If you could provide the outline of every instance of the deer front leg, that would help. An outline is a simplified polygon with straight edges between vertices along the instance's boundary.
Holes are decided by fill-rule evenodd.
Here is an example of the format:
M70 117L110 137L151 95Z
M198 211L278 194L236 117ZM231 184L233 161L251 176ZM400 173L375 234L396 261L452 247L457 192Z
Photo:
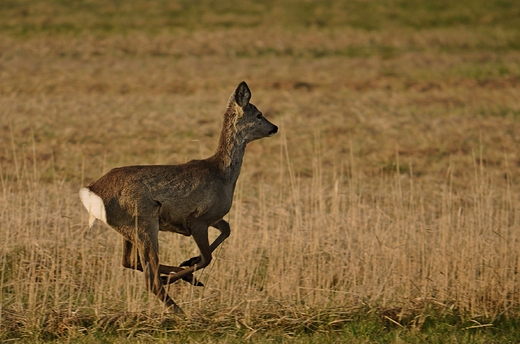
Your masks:
M222 219L216 223L212 226L216 228L220 231L220 235L216 238L210 246L211 253L226 239L230 236L230 225L224 220ZM199 264L201 260L201 256L196 256L198 257L193 257L181 263L180 266L192 266L196 264Z
M169 278L174 281L189 275L198 270L204 268L209 265L212 259L212 253L208 238L208 229L207 225L202 223L198 224L194 224L192 228L192 236L198 247L201 254L199 257L194 257L197 261L192 265L185 269L173 275L170 275Z

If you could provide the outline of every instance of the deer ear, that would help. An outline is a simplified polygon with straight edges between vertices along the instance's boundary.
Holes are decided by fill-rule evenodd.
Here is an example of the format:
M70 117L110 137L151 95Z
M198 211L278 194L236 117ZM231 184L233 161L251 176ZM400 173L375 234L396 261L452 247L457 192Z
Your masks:
M245 82L244 81L239 84L234 93L235 102L241 107L243 108L245 106L249 103L251 97L251 93L249 88Z

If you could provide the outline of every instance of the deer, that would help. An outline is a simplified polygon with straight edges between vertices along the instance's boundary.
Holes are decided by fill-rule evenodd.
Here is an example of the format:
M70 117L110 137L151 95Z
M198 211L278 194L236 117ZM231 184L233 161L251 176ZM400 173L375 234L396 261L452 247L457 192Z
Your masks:
M80 199L89 214L89 229L98 220L114 229L123 236L123 252L122 263L123 267L143 272L147 288L161 300L167 308L183 315L182 310L166 292L165 285L182 279L196 286L204 286L192 275L195 271L205 268L212 260L212 255L215 250L230 234L230 225L224 218L231 209L235 187L241 170L246 146L249 142L274 135L278 131L278 127L267 120L254 104L250 104L251 92L246 82L241 82L229 98L223 119L221 132L217 148L214 154L208 158L175 165L137 165L114 168L89 185L80 189L79 194ZM183 262L178 266L163 265L159 263L159 251L158 236L160 231L177 233L192 237L201 254ZM208 227L215 227L220 233L213 242L209 244Z

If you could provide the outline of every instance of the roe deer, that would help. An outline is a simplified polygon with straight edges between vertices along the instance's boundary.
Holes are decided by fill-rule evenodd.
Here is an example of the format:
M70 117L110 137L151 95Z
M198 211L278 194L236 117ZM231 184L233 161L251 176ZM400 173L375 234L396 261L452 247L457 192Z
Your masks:
M278 129L274 124L270 123L254 105L250 103L251 93L246 83L241 82L229 99L224 117L218 147L214 155L204 160L193 160L185 164L173 165L143 165L115 168L87 187L81 188L79 194L82 202L90 214L89 229L97 219L111 226L124 237L122 266L143 271L148 289L176 312L182 312L165 290L164 285L175 281L181 278L195 285L203 285L193 277L193 272L207 266L212 261L212 252L230 235L230 226L223 218L231 208L234 190L240 171L247 142L274 135ZM193 237L200 251L200 255L181 263L179 267L159 264L158 249L158 231L174 232ZM221 233L210 245L208 235L208 226L216 227Z

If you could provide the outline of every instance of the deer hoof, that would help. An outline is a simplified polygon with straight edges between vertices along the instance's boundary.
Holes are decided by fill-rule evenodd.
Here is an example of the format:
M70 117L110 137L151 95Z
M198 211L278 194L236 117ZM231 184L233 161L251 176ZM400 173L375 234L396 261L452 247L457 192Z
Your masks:
M201 261L201 257L199 256L195 257L193 257L181 263L180 266L181 267L185 266L190 267L200 262Z
M176 304L172 306L171 305L169 309L173 311L174 314L181 317L185 317L186 315L182 309L177 305Z
M194 286L203 287L204 285L203 283L197 280L195 276L192 275L194 274L190 274L190 275L183 277L182 279L187 282L193 285Z

